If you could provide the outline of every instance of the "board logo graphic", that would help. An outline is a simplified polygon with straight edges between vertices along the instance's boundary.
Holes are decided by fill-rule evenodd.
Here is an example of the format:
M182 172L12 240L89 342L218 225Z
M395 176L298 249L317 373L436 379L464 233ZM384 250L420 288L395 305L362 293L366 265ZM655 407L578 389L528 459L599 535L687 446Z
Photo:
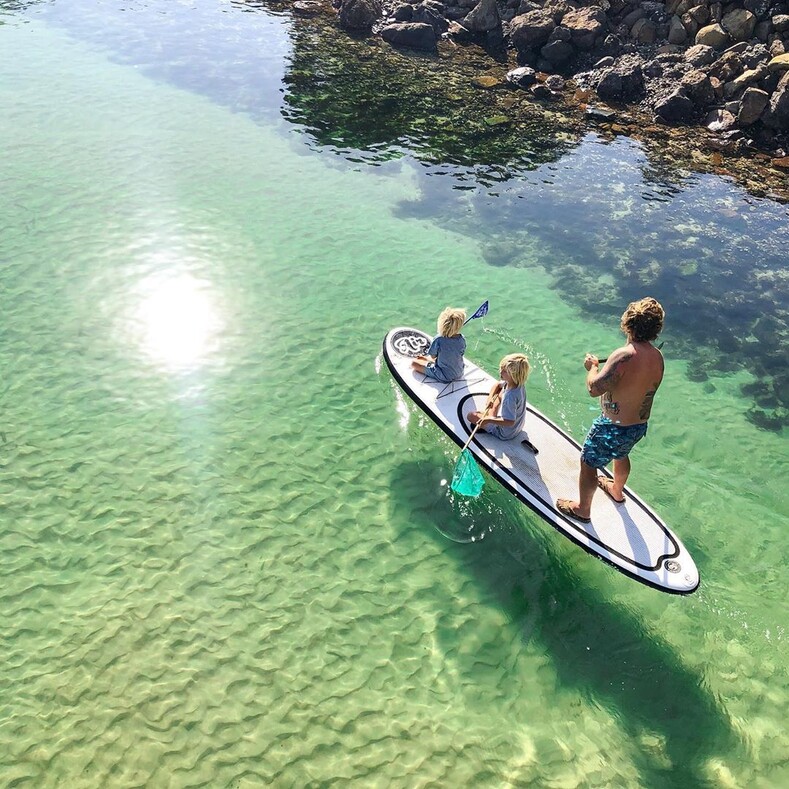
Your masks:
M673 560L666 560L664 564L665 568L668 572L675 573L679 573L681 570L681 565L677 561Z
M414 357L425 354L430 345L428 338L422 333L414 330L406 329L395 333L391 341L393 349L402 356L410 357Z

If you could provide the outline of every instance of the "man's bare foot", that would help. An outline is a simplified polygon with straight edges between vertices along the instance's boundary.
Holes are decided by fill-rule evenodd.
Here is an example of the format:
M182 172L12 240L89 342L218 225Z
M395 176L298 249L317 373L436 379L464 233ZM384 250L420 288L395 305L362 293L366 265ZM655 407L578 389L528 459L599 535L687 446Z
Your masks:
M556 504L557 509L564 515L571 517L581 522L587 523L591 522L591 517L581 515L576 511L580 505L579 502L576 502L564 499L557 499Z
M626 498L623 494L621 499L616 498L613 493L614 481L607 477L597 475L597 486L612 499L615 503L620 504L625 503Z

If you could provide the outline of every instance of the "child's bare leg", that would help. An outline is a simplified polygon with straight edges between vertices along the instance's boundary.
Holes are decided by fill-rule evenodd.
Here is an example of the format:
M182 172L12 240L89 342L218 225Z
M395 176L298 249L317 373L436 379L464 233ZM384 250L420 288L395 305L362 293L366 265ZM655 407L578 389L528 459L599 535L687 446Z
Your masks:
M412 369L418 372L423 373L425 372L427 360L423 357L420 357L425 361L420 361L418 356L411 364Z

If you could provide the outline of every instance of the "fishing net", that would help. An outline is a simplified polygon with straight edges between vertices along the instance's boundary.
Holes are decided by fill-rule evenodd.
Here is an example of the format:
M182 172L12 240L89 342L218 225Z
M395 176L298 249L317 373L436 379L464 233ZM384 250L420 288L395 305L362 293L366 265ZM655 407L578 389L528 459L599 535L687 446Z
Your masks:
M450 488L455 492L468 497L476 497L480 495L484 485L484 479L476 463L468 449L464 449L461 454L456 464Z

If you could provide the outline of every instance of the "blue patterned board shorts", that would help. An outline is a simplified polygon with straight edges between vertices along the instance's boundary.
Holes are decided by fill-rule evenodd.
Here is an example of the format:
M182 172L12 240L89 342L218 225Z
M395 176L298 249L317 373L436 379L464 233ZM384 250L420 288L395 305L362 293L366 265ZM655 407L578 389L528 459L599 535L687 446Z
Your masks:
M647 433L647 423L622 426L616 424L606 417L600 414L594 421L583 446L581 459L585 464L594 468L600 469L607 465L611 460L626 457L638 441L642 439Z

